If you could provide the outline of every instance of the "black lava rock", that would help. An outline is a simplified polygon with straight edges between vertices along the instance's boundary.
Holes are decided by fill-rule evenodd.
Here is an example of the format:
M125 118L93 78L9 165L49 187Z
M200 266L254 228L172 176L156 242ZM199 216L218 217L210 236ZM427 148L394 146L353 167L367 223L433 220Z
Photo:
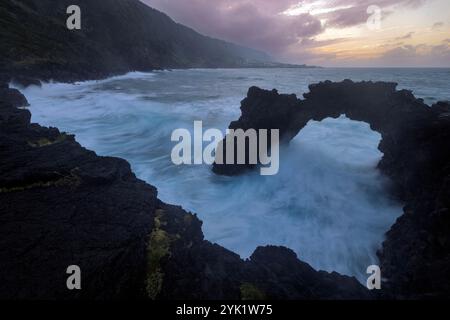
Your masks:
M80 146L73 137L54 128L46 128L30 123L30 111L15 107L17 90L0 91L0 231L0 299L260 299L264 298L283 299L320 299L331 298L348 299L352 298L364 299L371 298L369 292L353 278L316 271L306 264L299 261L293 252L284 248L258 248L250 260L243 261L238 255L205 240L201 228L202 223L197 217L179 207L169 205L157 200L157 189L137 179L126 161L116 158L100 157ZM68 290L66 286L66 268L71 265L78 265L82 272L82 290Z
M379 253L383 276L386 280L384 293L387 298L440 298L450 296L450 281L448 275L450 265L450 103L440 102L430 107L424 104L422 99L416 99L410 91L404 90L397 91L395 83L373 82L365 82L355 83L349 80L338 83L328 81L310 86L310 92L305 94L303 101L291 95L281 95L276 92L250 88L247 98L242 101L242 114L239 120L231 123L230 128L255 129L279 129L282 142L287 143L305 127L310 120L320 121L328 117L336 118L344 114L351 119L368 123L372 129L380 133L383 137L378 149L384 154L378 166L382 173L389 177L392 183L390 191L394 197L406 204L404 214L392 227ZM252 164L238 165L221 165L215 164L212 171L224 175L236 175L255 168Z

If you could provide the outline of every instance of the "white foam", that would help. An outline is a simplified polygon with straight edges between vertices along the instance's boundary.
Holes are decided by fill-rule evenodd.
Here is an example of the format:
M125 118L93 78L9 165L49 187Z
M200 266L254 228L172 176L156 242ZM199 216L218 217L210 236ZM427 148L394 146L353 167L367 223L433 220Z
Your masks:
M75 134L80 143L102 155L119 156L128 160L139 177L158 187L162 201L181 205L198 214L204 222L203 230L207 239L220 244L247 258L258 245L272 244L288 246L296 251L300 258L316 268L356 276L363 282L367 266L378 262L375 253L380 246L385 233L402 211L400 205L389 201L384 188L385 182L375 167L382 155L377 149L381 135L371 131L367 124L351 121L344 117L324 120L320 123L311 122L281 155L280 174L265 178L255 173L233 178L215 176L207 165L176 167L170 162L171 132L177 128L191 128L194 120L203 120L205 127L225 129L229 122L239 116L239 102L245 94L248 82L236 83L235 71L230 71L230 81L226 78L227 70L211 71L188 70L184 72L143 74L135 73L107 80L74 84L45 83L42 88L31 87L23 91L30 102L34 121L49 126L55 126ZM283 91L288 91L292 82L291 76L284 79L279 75L278 83L266 82L265 87L277 86ZM267 71L252 71L249 81L257 76L263 80Z

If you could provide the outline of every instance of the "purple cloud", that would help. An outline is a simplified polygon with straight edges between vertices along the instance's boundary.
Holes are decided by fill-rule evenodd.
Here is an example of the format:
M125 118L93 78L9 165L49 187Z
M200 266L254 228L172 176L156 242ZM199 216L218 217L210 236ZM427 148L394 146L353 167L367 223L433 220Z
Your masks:
M266 51L274 56L291 62L310 63L322 58L331 58L332 54L312 54L314 48L327 45L327 43L315 41L315 37L319 35L329 28L344 28L365 24L369 17L366 9L372 5L376 5L382 9L382 20L396 10L405 10L405 8L416 8L431 0L285 0L144 0L140 0L151 6L166 13L176 21L191 27L201 33L243 45ZM286 10L299 9L296 15L286 15ZM412 33L406 36L412 37Z
M303 14L295 17L279 14L298 2L294 0L268 1L260 0L245 1L223 0L191 0L179 1L157 0L142 0L150 5L167 13L178 22L185 24L202 33L244 45L267 51L273 54L277 54L287 46L296 43L305 37L315 36L324 30L319 19L309 14Z
M168 14L177 21L193 28L202 33L256 48L265 50L271 53L278 53L285 47L299 42L302 38L315 36L323 32L325 27L335 27L339 28L353 26L365 23L368 18L367 8L374 4L383 9L385 16L390 12L386 10L396 6L409 7L417 7L429 0L316 0L213 0L185 0L181 1L171 0L141 0L144 2ZM296 16L289 16L282 13L296 6L302 8L311 8L318 7L326 12L312 16L308 11ZM321 20L327 20L326 26L322 26Z
M386 65L395 66L420 66L424 65L441 67L443 66L450 67L450 45L444 41L442 44L436 45L430 45L422 44L414 46L412 45L406 45L389 50L380 58Z
M321 18L327 20L327 27L343 28L355 26L366 23L369 16L367 10L369 7L374 5L380 8L381 12L381 18L384 19L388 16L393 13L394 10L403 10L406 8L417 8L431 0L352 0L332 0L327 2L329 9L337 9L321 15ZM308 0L314 2L315 0Z

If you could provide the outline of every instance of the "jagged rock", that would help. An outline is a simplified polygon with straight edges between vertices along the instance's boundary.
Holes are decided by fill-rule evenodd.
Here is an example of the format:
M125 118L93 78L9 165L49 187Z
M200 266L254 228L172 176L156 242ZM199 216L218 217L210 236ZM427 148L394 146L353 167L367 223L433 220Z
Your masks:
M332 273L318 272L299 260L293 252L285 248L270 247L258 248L248 261L241 260L239 256L204 239L198 218L179 207L167 205L157 199L156 189L137 179L126 162L120 159L100 157L80 146L73 137L53 128L44 128L30 122L30 111L15 108L25 103L14 89L2 89L0 93L0 223L1 298L39 298L62 299L80 298L105 299L118 298L187 299L364 299L373 297L355 279ZM350 118L369 122L374 130L382 131L383 139L380 149L386 154L379 166L395 183L394 191L406 204L405 213L390 230L379 254L383 275L388 281L383 284L385 298L431 298L449 296L449 211L450 187L448 103L439 103L429 108L406 91L396 91L393 84L370 83L354 84L347 81L339 84L328 83L312 86L304 101L300 102L293 96L281 96L275 91L270 92L252 88L244 103L242 123L248 128L255 124L281 126L286 119L292 122L280 129L286 142L312 118L317 120L346 113ZM83 291L69 291L65 287L66 267L78 263L83 271ZM267 121L258 106L262 106L271 119ZM253 113L258 116L253 124Z
M323 271L317 272L312 267L298 259L296 254L292 250L282 247L267 246L258 248L252 255L247 263L247 272L254 285L270 299L358 299L369 298L368 291L354 278L343 276L336 273L328 273Z
M64 134L53 128L48 129L29 123L29 110L19 110L0 96L1 105L0 112L0 232L2 236L0 240L0 280L2 284L0 291L0 298L66 299L83 297L94 299L143 297L146 262L146 239L153 225L151 214L157 206L156 189L138 180L131 171L128 163L120 159L99 157L79 145L72 136ZM69 265L80 265L82 272L82 291L69 291L66 287L66 270ZM25 114L21 121L12 123L10 114Z
M167 237L171 240L170 252L161 262L164 267L160 268L167 274L164 278L158 298L167 299L231 299L236 300L244 298L244 288L250 286L266 299L367 299L372 298L368 290L361 285L355 278L343 276L336 273L318 272L307 264L300 261L292 250L281 247L258 247L248 261L241 260L239 256L217 245L204 240L201 230L201 223L198 219L180 208L162 204L159 218Z
M298 130L294 127L290 127L291 120L295 113L298 106L298 101L296 95L279 95L276 90L270 91L265 91L255 87L251 87L248 92L247 98L242 101L241 109L242 114L239 120L231 123L229 127L231 129L269 129L279 129L281 139L288 141L293 138ZM227 175L238 175L250 169L254 169L254 165L249 164L241 165L237 164L233 165L219 164L215 163L213 167L213 171L218 174ZM226 159L226 144L223 142L223 159Z
M11 105L18 108L22 107L29 106L29 104L24 95L20 93L17 89L10 89L6 86L5 85L2 89L0 86L0 97L2 97L2 99L0 103L3 105Z
M0 176L0 281L0 299L246 299L258 299L262 298L285 299L372 298L369 292L353 278L316 271L301 261L289 249L270 247L257 249L251 259L244 261L237 255L217 245L204 240L200 219L178 207L165 204L158 200L155 188L137 179L126 161L116 158L100 157L80 146L73 137L53 128L46 128L30 123L29 110L18 110L7 98L16 91L0 92ZM82 272L82 290L69 291L66 287L66 270L69 265L79 265ZM16 123L9 120L15 112L24 116Z
M391 193L406 204L404 215L398 220L387 234L387 238L379 253L386 290L384 292L386 296L397 298L446 297L450 296L450 282L448 275L450 268L450 137L450 106L448 102L440 102L430 107L424 104L422 99L416 99L410 91L404 90L397 91L395 83L371 82L355 83L349 80L338 83L328 81L310 86L310 92L305 94L303 101L291 95L279 95L276 90L268 91L253 87L249 90L247 98L242 101L242 115L239 120L231 123L230 128L255 129L280 129L280 135L283 142L287 143L301 131L310 120L320 121L328 117L336 118L344 114L351 119L368 123L372 129L380 133L383 137L378 149L384 154L377 168L392 180ZM255 167L251 165L220 165L214 164L213 169L217 174L232 175L240 174Z
M16 108L24 107L29 105L26 99L18 90L14 89L9 89L7 83L4 83L4 86L0 85L0 122L2 125L2 130L6 131L7 130L11 131L28 125L30 121L31 117L31 113L27 110L21 110Z

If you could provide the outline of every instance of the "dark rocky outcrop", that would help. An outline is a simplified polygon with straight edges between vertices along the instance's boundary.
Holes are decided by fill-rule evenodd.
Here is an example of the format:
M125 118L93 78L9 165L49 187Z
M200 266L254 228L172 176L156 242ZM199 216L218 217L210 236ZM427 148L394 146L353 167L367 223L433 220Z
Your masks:
M374 297L354 279L334 273L318 272L299 260L290 249L270 246L258 248L248 260L204 239L199 218L181 208L158 201L156 188L137 179L124 160L99 156L81 147L71 135L30 123L30 111L19 107L27 105L26 99L17 91L3 84L0 88L0 252L0 298L67 299L286 299L366 299ZM385 153L379 167L393 182L392 193L406 203L405 213L390 230L379 254L383 275L386 280L382 290L384 298L435 298L449 296L449 201L450 197L449 134L450 104L442 102L429 108L407 91L396 91L395 84L377 83L356 83L345 81L341 83L328 82L313 86L303 101L293 96L252 88L243 103L241 120L231 125L235 128L279 128L284 141L289 142L310 119L320 120L345 114L352 119L365 121L384 136L379 148ZM66 267L73 264L81 265L83 291L66 290Z
M367 122L376 131L382 135L382 140L379 146L384 155L378 167L392 182L391 193L406 204L404 213L387 234L387 238L379 252L387 297L408 298L446 297L450 295L450 281L448 277L450 268L450 103L441 102L429 107L407 90L397 90L395 83L369 82L355 83L349 80L338 83L325 82L310 86L310 92L304 95L304 100L297 99L295 95L280 95L276 90L268 91L253 87L249 90L247 98L242 101L242 114L239 120L231 123L230 128L255 129L279 129L282 141L287 144L311 120L320 121L328 117L336 118L343 114L354 120ZM236 175L252 169L255 165L221 165L215 164L213 168L214 172L225 175Z
M26 99L17 91L3 85L0 94L0 232L0 299L251 299L370 299L369 291L354 279L334 273L318 272L299 260L290 249L275 247L258 248L249 260L243 260L237 255L204 239L199 218L181 208L158 201L156 189L135 177L126 161L116 158L100 157L80 146L73 137L54 128L46 128L30 123L31 114L28 110L16 108L26 105ZM80 265L82 272L82 291L69 291L66 287L66 270L69 265Z
M171 244L168 254L161 260L163 272L168 275L164 278L159 297L165 299L184 299L182 298L213 300L222 299L248 299L252 300L269 299L367 299L371 298L369 291L365 288L354 278L343 276L336 273L318 272L307 264L299 260L294 252L287 248L270 246L257 248L250 259L244 261L237 255L217 245L204 240L201 230L201 222L194 216L186 214L181 208L163 204L159 212L158 220L168 240Z
M80 80L104 78L111 75L125 73L131 71L147 71L157 69L200 67L208 68L256 66L270 62L271 58L261 52L204 36L187 27L176 23L164 14L147 6L138 0L104 0L100 1L90 0L1 0L0 8L0 72L12 75L18 79L22 77L69 82ZM81 9L81 30L68 30L66 26L67 10L68 5L78 5Z
M137 297L144 292L144 277L146 266L146 238L153 226L153 221L149 212L155 211L157 206L156 189L136 179L126 161L118 159L99 157L79 145L72 136L60 132L54 128L44 128L30 122L30 111L14 108L25 104L17 99L11 100L2 92L0 98L0 230L2 236L0 240L0 277L2 284L0 291L0 298L68 298L81 296L85 298L104 298L113 297L122 298ZM73 264L81 266L83 281L83 291L68 291L66 287L66 268ZM8 90L15 96L18 91Z

